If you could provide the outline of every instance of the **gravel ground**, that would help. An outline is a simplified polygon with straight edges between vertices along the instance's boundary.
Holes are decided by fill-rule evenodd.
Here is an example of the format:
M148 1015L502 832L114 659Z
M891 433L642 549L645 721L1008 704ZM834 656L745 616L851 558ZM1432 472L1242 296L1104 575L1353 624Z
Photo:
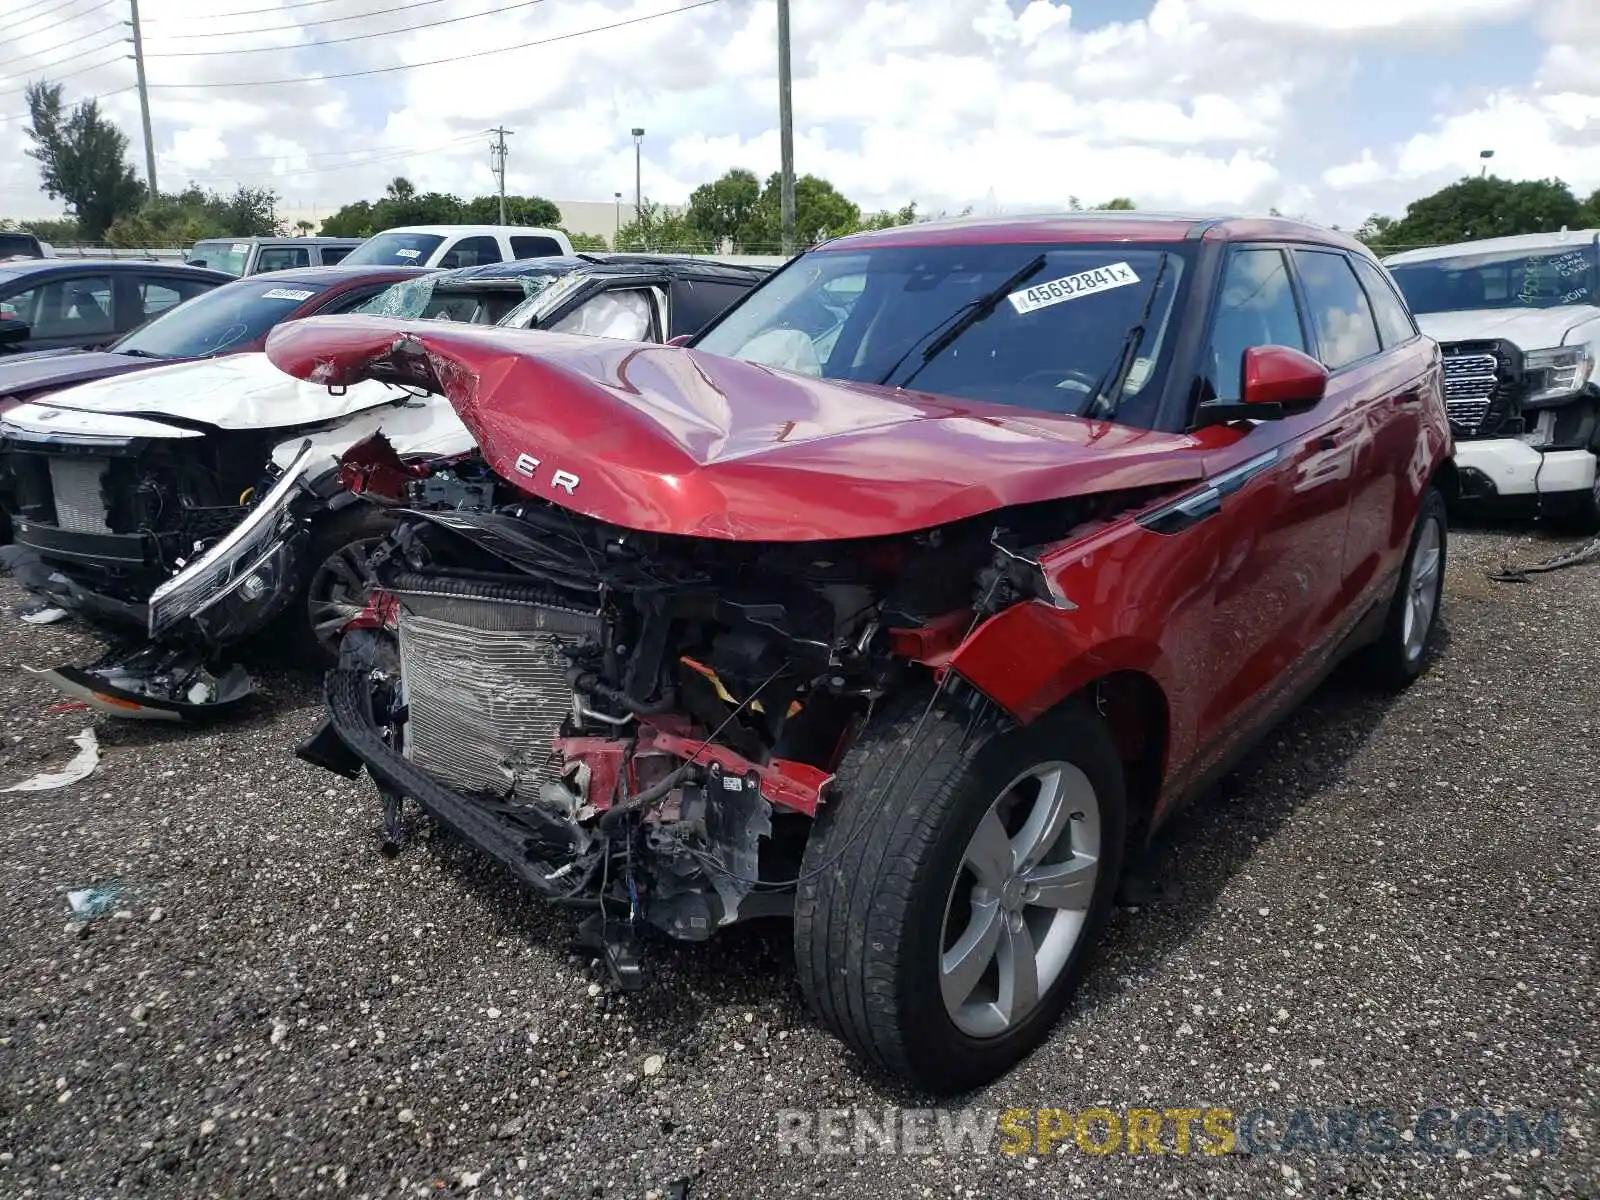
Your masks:
M572 954L570 919L541 909L465 850L427 838L393 861L376 854L377 808L370 791L299 764L290 753L319 711L312 680L270 673L271 703L248 721L186 734L93 719L105 757L88 780L58 791L0 797L0 1196L413 1195L672 1197L692 1197L1098 1195L1600 1196L1600 969L1600 794L1593 769L1600 564L1554 573L1522 586L1488 582L1483 571L1507 558L1537 562L1559 546L1519 531L1460 534L1449 573L1442 654L1412 691L1388 702L1334 682L1163 838L1159 900L1118 917L1078 1003L1045 1047L999 1084L960 1103L977 1108L1224 1107L1562 1110L1559 1153L1431 1157L1407 1141L1387 1155L1086 1156L1074 1147L1045 1159L999 1154L784 1156L775 1144L779 1109L927 1105L868 1074L810 1022L799 1000L783 928L738 930L719 943L657 954L655 987L621 1000L599 992L590 963ZM85 658L95 643L80 627L25 627L0 612L0 784L65 763L86 720L19 668ZM115 883L124 889L116 909L82 925L68 921L67 889ZM0 608L21 595L2 583Z

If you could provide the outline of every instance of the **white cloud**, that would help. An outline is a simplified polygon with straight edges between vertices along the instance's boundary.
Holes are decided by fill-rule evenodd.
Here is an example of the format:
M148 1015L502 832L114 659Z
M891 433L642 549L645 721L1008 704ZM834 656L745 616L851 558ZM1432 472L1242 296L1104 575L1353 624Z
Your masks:
M796 168L828 178L868 209L916 200L925 212L973 205L1015 210L1132 195L1143 207L1281 209L1350 225L1370 211L1400 212L1406 201L1475 168L1479 148L1496 148L1495 170L1600 185L1600 5L1593 0L1344 0L1332 5L1270 0L1150 0L1143 18L1090 26L1068 3L997 0L810 0L794 8ZM380 17L353 0L217 19L200 0L143 0L152 84L152 98L162 184L272 185L294 206L328 212L404 173L420 187L473 195L489 192L488 126L511 128L508 186L562 200L606 201L634 190L633 125L647 128L642 180L646 195L672 203L732 165L767 174L778 166L774 5L737 0L527 49L480 53L659 13L685 0L446 1ZM1490 89L1443 113L1387 109L1381 93L1344 91L1356 61L1472 30L1477 38L1516 20L1546 40L1536 77L1486 81ZM51 51L52 44L93 33L94 17L40 30L23 21L0 58L22 58L0 83L5 92L95 40ZM0 215L46 215L54 206L37 192L37 169L23 154L22 122L0 123ZM132 65L120 61L66 81L69 97L130 85ZM137 102L130 90L103 102L130 136L130 158L142 164ZM492 12L434 28L328 46L307 43ZM1356 144L1323 148L1317 134L1342 120L1362 122ZM464 61L345 79L317 78L470 54ZM202 57L162 57L184 51L271 46L273 50ZM21 111L21 96L0 97L0 117ZM302 82L257 87L251 81L294 77Z

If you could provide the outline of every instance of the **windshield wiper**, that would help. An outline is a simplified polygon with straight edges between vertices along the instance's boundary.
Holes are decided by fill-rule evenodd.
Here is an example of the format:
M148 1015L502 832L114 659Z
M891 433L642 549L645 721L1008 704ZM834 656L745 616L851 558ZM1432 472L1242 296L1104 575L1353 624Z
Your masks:
M1047 255L1041 253L1014 272L994 288L973 300L968 301L930 330L930 334L946 326L950 326L923 350L920 364L897 386L904 387L935 357L977 323L988 317L1008 294L1044 267ZM913 343L877 382L886 385L904 362L928 334L924 334Z
M1121 394L1145 334L1147 325L1162 283L1170 255L1164 251L1161 255L1151 289L1137 321L1127 331L1118 354L1112 365L1114 370L1108 381L1104 375L1086 400L1083 414L1086 418L1097 417L1108 420L1113 417L1121 401ZM1104 412L1093 411L1104 401Z
M119 354L134 357L156 359L161 359L167 357L149 351L129 348L113 351Z

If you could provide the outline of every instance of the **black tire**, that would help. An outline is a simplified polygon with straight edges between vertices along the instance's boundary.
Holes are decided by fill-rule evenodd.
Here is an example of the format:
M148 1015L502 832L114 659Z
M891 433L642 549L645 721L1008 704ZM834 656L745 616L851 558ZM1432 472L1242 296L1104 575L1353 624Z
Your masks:
M1559 515L1553 523L1563 532L1583 536L1591 536L1600 532L1600 475L1597 475L1596 481L1589 491L1576 496L1570 508Z
M868 1062L931 1093L967 1091L1004 1073L1045 1039L1071 997L1109 916L1122 860L1127 817L1123 770L1107 727L1089 708L1073 702L1029 725L984 739L970 736L969 721L955 713L931 712L914 742L911 736L926 706L926 697L883 714L848 753L807 844L796 896L794 943L799 983L815 1016ZM994 799L1031 763L1066 762L1080 769L1094 787L1100 814L1100 867L1081 932L1058 975L1029 1016L997 1036L977 1038L957 1027L942 997L939 976L946 913L972 835Z
M342 582L352 596L358 583L365 586L365 551L390 534L398 523L394 513L369 503L359 503L320 518L312 527L294 599L284 617L286 632L296 659L308 666L325 668L337 665L337 642L318 635L316 606L329 602L328 585L342 580L329 580L329 573L345 576Z
M1430 485L1424 494L1410 539L1401 575L1380 635L1363 653L1360 660L1361 672L1369 682L1385 690L1398 691L1405 689L1420 676L1427 662L1429 647L1435 635L1442 606L1444 576L1448 557L1448 522L1444 497L1436 487ZM1430 521L1437 523L1438 547L1437 566L1431 581L1433 593L1427 628L1418 646L1407 637L1407 611L1413 595L1412 585L1418 562L1418 550Z

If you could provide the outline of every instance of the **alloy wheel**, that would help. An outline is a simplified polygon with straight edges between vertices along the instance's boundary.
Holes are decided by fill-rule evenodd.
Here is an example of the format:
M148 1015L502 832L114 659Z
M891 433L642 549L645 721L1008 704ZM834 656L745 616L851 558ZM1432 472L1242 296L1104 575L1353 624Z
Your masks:
M975 1038L999 1037L1027 1019L1061 976L1080 939L1094 897L1101 853L1101 813L1093 785L1081 770L1068 762L1054 761L1037 764L1015 778L990 805L971 836L945 909L938 979L947 1013L958 1029Z
M1440 570L1442 559L1442 525L1436 516L1428 516L1420 531L1411 558L1406 583L1407 592L1403 618L1402 635L1407 661L1414 662L1421 656L1435 616L1440 588Z
M337 652L338 631L363 610L372 577L367 564L369 554L381 539L367 539L342 545L318 565L308 584L306 602L308 621L319 645L331 653Z

